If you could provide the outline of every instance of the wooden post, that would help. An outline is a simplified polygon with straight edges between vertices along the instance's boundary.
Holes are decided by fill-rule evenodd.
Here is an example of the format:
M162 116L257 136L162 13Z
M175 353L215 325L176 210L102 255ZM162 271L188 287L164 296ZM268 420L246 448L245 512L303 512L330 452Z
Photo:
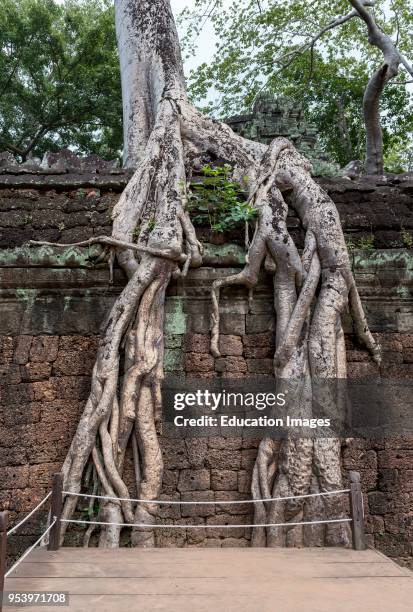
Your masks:
M3 606L2 607L6 567L7 540L7 533L8 513L4 511L0 513L0 612L2 612Z
M63 480L62 472L53 474L53 482L51 504L51 518L52 522L56 517L56 522L50 531L48 550L53 551L58 550L60 545L61 520L63 500L62 502Z
M359 472L350 471L349 475L350 479L350 507L352 522L352 530L353 548L356 550L365 550L367 547L364 528L363 500Z

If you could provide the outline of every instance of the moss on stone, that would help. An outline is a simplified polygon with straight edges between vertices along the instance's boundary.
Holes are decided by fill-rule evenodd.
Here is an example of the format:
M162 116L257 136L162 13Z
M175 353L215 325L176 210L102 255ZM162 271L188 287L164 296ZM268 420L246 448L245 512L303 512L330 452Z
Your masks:
M186 333L187 319L187 315L184 310L184 301L182 297L178 296L169 298L165 310L165 325L164 327L165 333L174 335Z
M102 247L98 245L92 245L89 247L69 247L33 246L24 245L24 246L5 249L0 249L0 267L89 267L93 266L93 262L99 255L102 251Z

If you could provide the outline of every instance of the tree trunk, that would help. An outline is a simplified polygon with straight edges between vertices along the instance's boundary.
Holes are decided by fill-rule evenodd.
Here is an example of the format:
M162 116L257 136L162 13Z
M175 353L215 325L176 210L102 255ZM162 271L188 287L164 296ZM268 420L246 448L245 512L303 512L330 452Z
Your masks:
M103 324L90 393L63 467L64 489L74 494L65 498L62 518L69 520L76 510L78 493L93 481L93 490L111 498L102 504L95 518L113 525L100 528L99 546L118 546L122 524L133 524L132 545L153 546L156 541L152 525L156 523L158 506L151 501L160 497L163 467L157 432L160 415L160 388L163 375L163 332L165 292L170 279L186 275L188 269L202 264L202 250L185 207L187 184L194 165L212 157L233 165L233 179L248 176L249 202L258 210L255 235L248 252L248 263L241 273L214 284L212 352L218 356L219 312L219 288L225 284L243 283L252 288L263 263L274 273L274 299L277 319L276 334L275 374L296 399L296 415L311 415L312 396L311 376L345 378L345 354L340 316L349 301L361 339L378 359L379 350L369 332L354 281L335 203L312 181L309 164L285 138L276 139L269 147L241 138L225 125L200 114L187 100L176 32L168 0L119 0L116 9L122 69L136 78L131 84L123 74L123 90L125 97L126 160L137 169L113 210L113 237L93 238L107 245L111 264L115 255L129 280ZM276 442L266 438L261 444L254 472L252 495L256 499L278 495L323 491L341 486L340 447L338 440L284 440L278 458ZM343 528L309 531L300 527L289 530L256 528L253 544L286 545L347 542L347 532ZM322 504L256 504L256 522L281 522L299 517L336 516L341 511L334 500ZM301 257L288 231L286 223L288 207L282 193L285 189L292 194L291 202L306 233L306 245ZM135 478L133 493L148 501L134 506L122 475L127 447L132 447ZM86 544L92 531L86 533Z
M144 157L146 144L154 125L159 104L166 91L174 92L178 95L185 91L181 54L173 15L169 4L161 0L115 0L116 34L120 60L123 109L124 154L124 168L135 168Z
M404 66L408 73L413 76L413 69L407 61L401 54L389 36L380 29L376 22L373 9L369 9L367 3L362 0L348 0L361 19L365 22L368 32L368 39L370 44L378 48L383 53L384 63L371 77L366 88L363 100L363 108L366 132L366 159L365 168L367 174L383 175L383 143L380 114L380 102L382 93L387 82L398 74L400 63Z

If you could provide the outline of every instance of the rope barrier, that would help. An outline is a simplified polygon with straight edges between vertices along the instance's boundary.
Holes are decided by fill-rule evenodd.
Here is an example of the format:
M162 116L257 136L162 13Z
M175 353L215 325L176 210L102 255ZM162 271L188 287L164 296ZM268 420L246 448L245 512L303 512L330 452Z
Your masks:
M27 556L42 540L49 532L57 521L56 517L55 516L53 521L45 531L33 545L25 551L25 552L15 564L5 573L4 577L7 578Z
M220 505L243 504L278 501L296 499L300 499L321 496L325 496L345 493L349 493L351 489L342 489L344 490L329 491L317 493L280 497L259 499L239 500L231 500L227 501L223 500L207 501L188 501L166 500L137 499L105 496L71 492L67 491L62 491L63 495L69 495L78 497L102 499L112 501L125 501L141 503L147 503L167 505L212 505L216 504Z
M47 500L51 495L53 493L50 491L33 510L24 518L7 532L7 536L9 536L28 520Z
M180 529L195 528L221 529L222 528L245 528L268 527L275 527L305 525L323 524L334 523L350 522L353 520L349 518L345 518L341 519L329 519L317 521L310 521L267 524L240 524L222 525L200 524L196 525L166 524L135 524L111 522L93 521L89 521L77 519L61 519L61 522L68 523L84 524L110 526L129 527L146 528L150 529L159 528L176 528Z

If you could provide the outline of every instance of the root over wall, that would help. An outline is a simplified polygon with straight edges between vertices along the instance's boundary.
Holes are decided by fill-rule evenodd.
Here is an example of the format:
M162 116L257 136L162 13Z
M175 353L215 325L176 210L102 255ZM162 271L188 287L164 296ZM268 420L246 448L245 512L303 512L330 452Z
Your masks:
M121 270L115 269L114 284L109 286L107 267L91 266L92 251L79 249L57 254L53 249L33 252L1 250L1 405L0 504L9 508L12 520L31 508L50 486L50 474L61 467L90 388L90 376L96 352L98 327L103 316L125 282ZM220 358L210 355L210 287L213 281L241 269L240 246L207 244L203 267L169 286L166 306L164 363L166 372L182 371L199 376L237 376L250 373L272 376L274 345L271 278L262 275L250 310L245 289L235 287L222 296ZM409 228L411 203L408 187L387 187L339 182L331 192L341 212L345 230L352 229L354 238L373 233L380 249L353 252L355 275L372 331L377 334L383 348L382 375L394 377L413 376L413 322L411 294L412 257L400 229L381 222L391 203L404 208L404 229ZM360 470L366 498L368 536L371 543L403 563L411 563L413 487L413 439L355 440L342 448L343 468ZM1 190L2 213L8 212L9 226L1 223L3 245L21 245L33 230L39 238L66 241L102 232L108 208L116 199L116 193L98 185L66 185L44 188L36 176L37 184ZM215 438L179 441L161 438L164 466L162 494L167 498L187 500L250 499L250 479L259 441ZM246 529L207 532L201 525L216 522L251 523L250 506L196 506L180 513L180 508L163 506L158 521L199 522L199 530L155 532L157 546L248 546L251 535ZM365 376L378 370L368 353L356 344L348 321L346 335L349 376ZM26 547L36 529L32 523L14 542L15 551ZM133 491L132 456L126 455L124 478ZM389 247L390 238L383 233L392 231L397 249ZM72 531L70 539L80 542L82 534ZM26 214L33 218L24 224Z

